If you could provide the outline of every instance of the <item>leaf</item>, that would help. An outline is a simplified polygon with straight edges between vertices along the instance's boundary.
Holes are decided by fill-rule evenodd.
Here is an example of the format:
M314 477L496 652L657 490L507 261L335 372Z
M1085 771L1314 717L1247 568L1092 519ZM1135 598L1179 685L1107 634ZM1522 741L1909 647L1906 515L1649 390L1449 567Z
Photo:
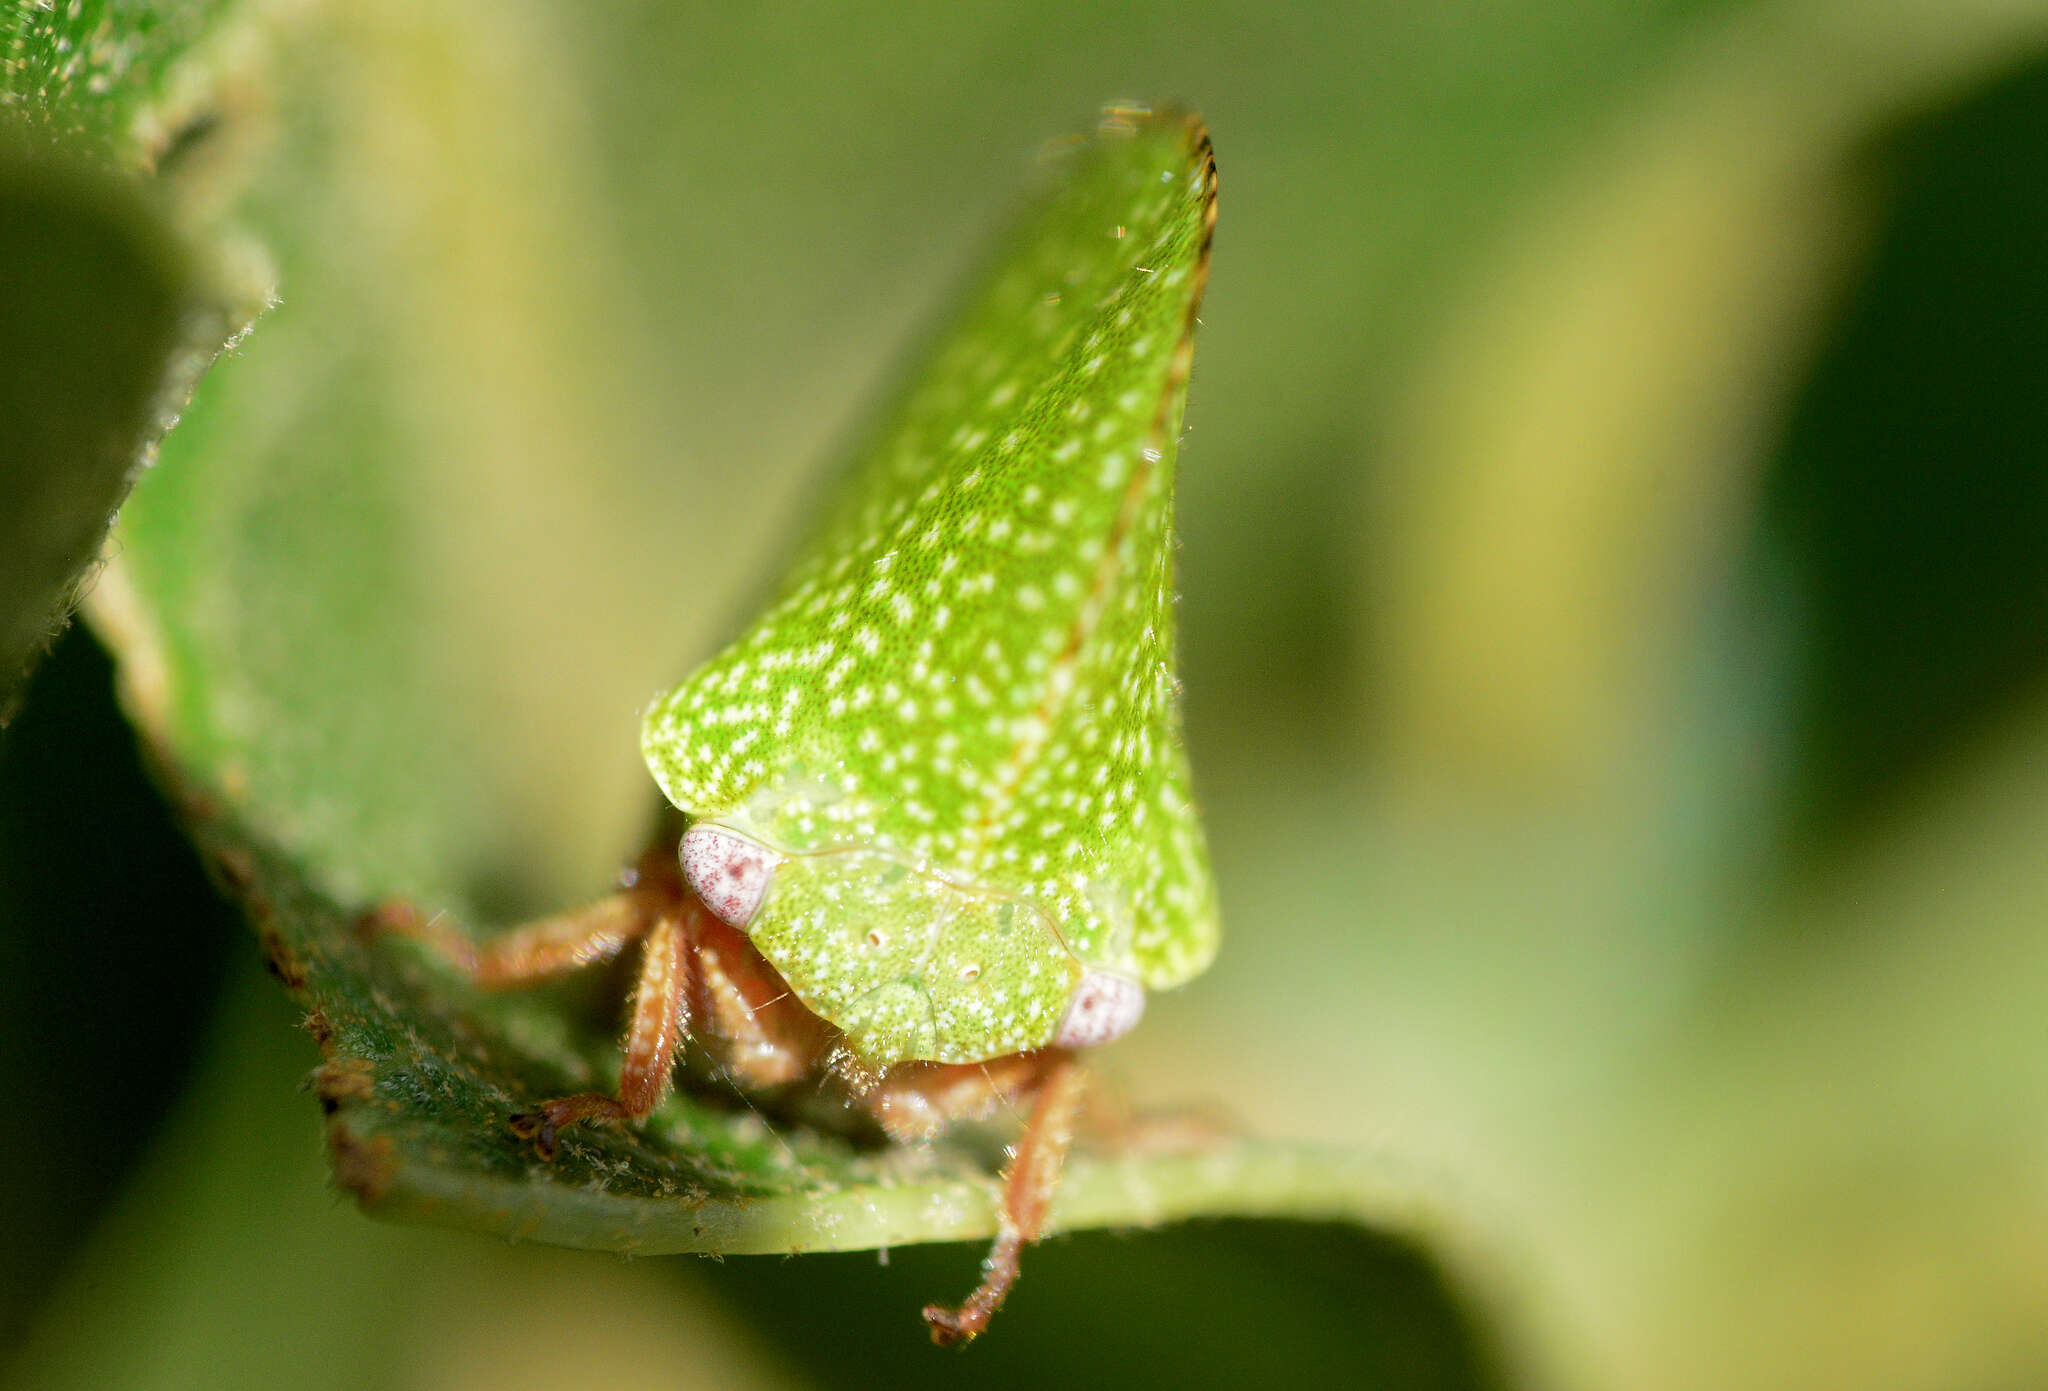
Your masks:
M21 4L0 18L1 105L36 142L124 165L152 162L180 133L184 121L165 117L166 99L175 109L198 94L190 86L180 92L181 66L240 7L237 0L72 0L62 4Z
M101 3L18 5L0 16L0 260L8 278L6 313L0 320L0 725L6 724L34 659L68 618L82 573L97 552L117 506L202 369L236 325L254 315L254 297L245 292L232 304L207 256L195 254L172 206L122 174L150 162L203 115L208 92L203 65L184 61L214 31L225 4Z
M194 282L184 257L153 214L132 192L111 178L63 162L0 157L0 261L8 276L7 312L0 319L0 725L11 712L31 663L68 614L75 580L93 558L146 441L159 429L159 400L181 333Z
M207 400L196 405L180 451L124 514L122 580L101 610L124 647L127 701L171 768L201 844L257 921L272 969L303 1002L326 1059L316 1075L337 1179L374 1214L566 1244L632 1251L784 1252L991 1235L1001 1154L990 1135L968 1132L926 1148L880 1147L856 1125L784 1099L770 1115L715 1083L684 1090L640 1128L568 1134L554 1163L542 1164L506 1129L507 1116L540 1098L613 1083L613 1013L575 1009L558 991L483 997L404 944L367 942L357 925L367 906L393 892L476 919L473 865L451 858L491 810L461 774L471 707L432 685L433 654L416 645L409 619L430 598L404 523L413 476L351 452L320 453L320 419L363 425L356 396L377 370L344 322L293 320L289 305L322 296L301 284L264 331L274 372L329 364L338 392L295 390L294 467L275 478L210 442ZM911 440L944 441L974 429L1010 333L1032 333L1016 363L1058 387L1047 403L1028 374L1017 381L1019 404L1071 423L1087 406L1128 433L1127 474L1105 492L1112 517L1133 478L1150 477L1164 499L1189 317L1206 248L1206 152L1182 121L1135 122L1128 112L1061 163L1048 202L1025 219L907 405ZM1052 1215L1054 1228L1139 1225L1208 1213L1371 1218L1391 1227L1427 1220L1426 1186L1378 1158L1265 1144L1182 1125L1137 1131L1151 1138L1075 1157ZM1152 528L1124 539L1142 559L1143 599L1164 601L1166 511L1157 505ZM1134 347L1128 370L1091 375L1097 327ZM866 532L871 492L826 524ZM1145 318L1131 328L1111 292L1127 285ZM1148 678L1168 650L1140 645ZM622 691L628 717L645 693ZM374 719L357 697L376 689Z
M615 1046L602 1026L568 1012L560 996L479 997L422 957L361 939L354 914L306 887L289 864L238 836L229 822L201 819L201 844L254 915L272 973L309 1007L307 1025L326 1059L315 1075L337 1181L376 1215L488 1231L505 1237L644 1254L687 1251L734 1253L840 1249L983 1237L994 1232L994 1150L972 1137L934 1147L877 1147L779 1113L771 1121L727 1088L682 1092L639 1131L565 1132L559 1158L544 1165L505 1126L506 1116L533 1097L583 1087L615 1067ZM1071 1164L1055 1210L1054 1227L1129 1226L1214 1214L1347 1218L1404 1228L1432 1221L1418 1184L1361 1155L1220 1138L1194 1126L1159 1148L1083 1155Z
M194 1387L344 1391L395 1383L423 1388L538 1387L563 1380L563 1367L598 1368L617 1390L860 1385L881 1365L921 1370L936 1383L956 1373L904 1311L959 1278L974 1254L959 1247L895 1248L885 1264L868 1255L692 1261L611 1259L533 1244L451 1239L439 1229L370 1222L322 1192L326 1163L306 1139L299 1050L278 1047L293 1023L284 995L258 971L238 969L217 1008L199 1077L123 1199L64 1269L38 1328L11 1348L0 1385L46 1391ZM1106 1234L1052 1242L1032 1252L1030 1278L998 1336L976 1346L977 1376L1000 1388L1083 1382L1106 1364L1113 1380L1139 1380L1163 1366L1246 1385L1268 1364L1275 1343L1364 1385L1454 1388L1501 1384L1480 1374L1449 1300L1419 1259L1362 1232L1303 1224L1205 1223L1139 1237ZM1127 1294L1140 1287L1156 1317L1130 1318ZM544 1329L545 1357L507 1329Z

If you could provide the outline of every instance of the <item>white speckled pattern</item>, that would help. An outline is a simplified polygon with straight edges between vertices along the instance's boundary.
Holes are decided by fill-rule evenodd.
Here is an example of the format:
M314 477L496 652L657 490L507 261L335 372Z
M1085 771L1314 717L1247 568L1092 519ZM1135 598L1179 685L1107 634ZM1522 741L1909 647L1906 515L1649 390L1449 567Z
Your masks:
M647 711L642 748L663 792L700 827L720 827L781 857L749 936L807 1006L840 1029L867 1063L974 1061L1039 1047L1055 1038L1083 975L1095 967L1160 990L1205 969L1219 941L1214 889L1182 741L1174 644L1174 479L1181 413L1214 216L1215 168L1199 121L1119 112L1090 143L1066 153L1061 186L1021 227L1016 245L869 450L766 611L736 641ZM741 908L729 849L705 858L707 881Z

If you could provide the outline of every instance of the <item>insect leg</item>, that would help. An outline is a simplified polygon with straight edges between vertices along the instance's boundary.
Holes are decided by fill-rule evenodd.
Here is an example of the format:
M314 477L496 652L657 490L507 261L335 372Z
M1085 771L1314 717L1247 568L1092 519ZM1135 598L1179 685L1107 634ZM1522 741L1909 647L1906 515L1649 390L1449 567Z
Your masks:
M648 931L630 1019L624 1040L620 1086L616 1097L589 1092L548 1101L536 1110L511 1117L512 1132L533 1142L536 1153L545 1160L554 1157L557 1131L565 1126L592 1120L641 1119L651 1112L665 1094L672 1079L676 1051L687 1020L690 967L683 926L673 913L658 917Z
M567 973L614 958L635 939L647 931L654 909L646 894L630 891L612 895L578 910L534 921L478 944L440 916L422 919L412 905L397 901L380 906L366 924L375 933L402 936L424 943L483 989L509 988Z
M829 1045L831 1030L806 1007L740 931L731 927L692 895L682 909L689 932L693 987L690 1032L720 1072L742 1088L763 1089L796 1081L812 1071Z
M1049 1055L1048 1067L1028 1124L1016 1148L1005 1181L997 1237L983 1264L983 1280L959 1308L931 1305L922 1310L934 1342L943 1347L970 1341L984 1329L1018 1277L1021 1251L1040 1234L1057 1188L1086 1086L1086 1072L1072 1053L1059 1051Z
M932 1140L957 1122L985 1120L1041 1087L1047 1063L1042 1054L1023 1053L971 1064L907 1063L891 1069L864 1100L867 1108L891 1140L903 1145Z

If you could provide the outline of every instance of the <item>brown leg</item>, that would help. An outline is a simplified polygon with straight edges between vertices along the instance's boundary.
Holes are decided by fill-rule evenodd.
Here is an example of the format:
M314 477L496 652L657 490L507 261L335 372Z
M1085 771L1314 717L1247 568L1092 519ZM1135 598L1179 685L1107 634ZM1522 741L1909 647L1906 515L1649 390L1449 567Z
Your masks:
M636 890L615 894L577 910L532 922L478 944L439 917L424 919L409 904L394 902L380 906L366 925L374 932L408 937L432 948L480 987L490 989L513 987L567 973L617 957L629 943L647 931L658 909L647 894Z
M1042 1089L1048 1066L1048 1055L1033 1051L971 1064L907 1063L896 1066L880 1077L863 1102L891 1140L903 1145L931 1141L950 1126L959 1122L987 1120L1005 1105L1013 1106Z
M427 945L482 989L509 989L615 958L637 938L648 936L625 1048L619 1096L589 1094L560 1098L513 1118L514 1129L545 1156L553 1154L556 1130L582 1121L641 1118L657 1105L671 1078L676 1048L683 1033L695 1035L718 1066L741 1086L765 1087L792 1082L812 1070L830 1038L830 1030L803 1005L741 933L717 919L683 886L672 850L651 850L639 866L633 887L583 908L537 921L476 944L440 918L424 919L409 905L395 900L366 917L362 929L372 935L402 935ZM663 1018L674 1022L664 1031L656 1026Z
M535 1111L511 1117L511 1129L522 1138L530 1139L541 1159L554 1158L557 1131L565 1126L592 1120L642 1119L657 1106L671 1083L677 1048L687 1024L690 966L683 928L675 914L658 917L648 931L631 1016L624 1041L620 1087L616 1097L588 1092L548 1101Z
M1060 1052L1048 1056L1047 1070L1026 1129L1015 1150L1005 1182L997 1237L983 1264L983 1279L964 1304L956 1309L934 1304L922 1310L935 1344L949 1346L970 1341L984 1329L1017 1279L1022 1249L1039 1236L1057 1188L1086 1086L1086 1073L1072 1053Z
M764 1089L796 1081L814 1070L832 1035L827 1025L801 1003L742 933L718 919L693 896L684 901L682 912L691 964L690 1025L692 1036L734 1083L747 1088Z

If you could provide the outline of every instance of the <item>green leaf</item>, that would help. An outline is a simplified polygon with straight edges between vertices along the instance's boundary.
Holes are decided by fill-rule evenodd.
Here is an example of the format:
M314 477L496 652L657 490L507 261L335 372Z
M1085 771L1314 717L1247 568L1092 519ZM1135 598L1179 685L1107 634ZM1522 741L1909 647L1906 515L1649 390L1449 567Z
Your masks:
M0 725L5 725L36 656L68 619L82 573L96 554L117 506L202 369L232 329L253 317L265 291L246 287L230 295L211 254L194 251L194 224L177 206L193 189L168 190L135 177L181 138L214 123L212 64L194 53L219 32L228 4L80 0L64 5L16 5L0 16L0 263L7 277L6 314L0 318Z
M0 725L12 711L31 663L68 615L76 579L93 558L146 442L160 429L160 402L194 285L187 262L152 211L121 182L70 163L0 156L0 262L7 274L7 312L0 316Z
M64 3L28 3L12 6L0 19L0 103L30 141L126 164L151 162L179 135L183 122L165 115L167 97L175 107L198 95L194 89L178 90L182 66L193 51L220 29L223 18L240 7L237 0L68 0Z
M221 875L252 909L272 973L301 1000L325 1060L315 1075L337 1181L377 1216L480 1230L518 1239L643 1254L690 1251L726 1254L855 1248L984 1237L994 1233L997 1152L987 1136L965 1135L938 1146L878 1147L784 1108L766 1116L729 1088L701 1082L668 1101L640 1131L565 1131L557 1160L543 1164L505 1126L507 1116L535 1097L609 1083L617 1053L602 1017L572 1007L558 991L482 997L450 978L446 969L400 945L365 940L355 914L308 887L293 866L201 812L200 840ZM1054 1229L1148 1225L1202 1214L1364 1219L1394 1229L1428 1228L1436 1222L1420 1182L1383 1158L1229 1138L1202 1126L1170 1126L1139 1146L1084 1152L1071 1163L1055 1208Z

